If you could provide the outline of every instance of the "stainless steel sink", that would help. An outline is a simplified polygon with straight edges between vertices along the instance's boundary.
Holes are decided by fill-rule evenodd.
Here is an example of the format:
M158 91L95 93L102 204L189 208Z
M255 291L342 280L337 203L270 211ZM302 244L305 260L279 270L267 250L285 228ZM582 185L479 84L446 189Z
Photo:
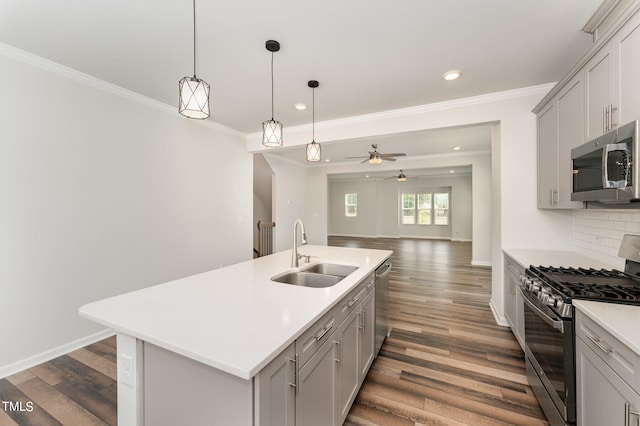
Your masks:
M317 263L304 268L299 271L290 271L275 276L271 278L272 281L289 284L309 287L322 288L330 287L336 284L353 272L358 269L358 267L347 265L328 263Z
M294 272L289 272L272 277L271 280L277 282L308 287L321 288L330 287L336 284L344 278L339 276L331 275L327 275L318 273L299 271Z
M353 272L359 268L355 266L329 263L318 263L302 269L305 272L310 272L322 274L327 275L332 275L341 277L345 277Z

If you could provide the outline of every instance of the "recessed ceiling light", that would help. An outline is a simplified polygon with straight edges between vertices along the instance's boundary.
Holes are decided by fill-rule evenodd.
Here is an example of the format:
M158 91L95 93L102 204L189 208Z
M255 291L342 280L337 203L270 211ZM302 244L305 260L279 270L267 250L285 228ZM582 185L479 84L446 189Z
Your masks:
M461 148L460 146L456 146L452 148L454 151L460 150Z
M461 76L461 71L459 70L452 70L443 74L443 78L446 80L454 80Z
M294 106L296 110L297 110L301 111L306 110L307 107L306 104L300 103L296 103Z
M330 162L331 160L329 158L325 158L324 162L325 161L326 162Z
M450 170L450 173L455 173L455 171L454 170Z

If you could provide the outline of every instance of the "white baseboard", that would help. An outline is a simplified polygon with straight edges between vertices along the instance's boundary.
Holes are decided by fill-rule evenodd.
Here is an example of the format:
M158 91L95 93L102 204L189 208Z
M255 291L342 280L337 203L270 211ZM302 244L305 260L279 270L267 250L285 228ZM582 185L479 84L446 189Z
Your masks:
M489 303L492 313L497 324L501 326L508 327L509 327L509 325L506 319L506 317L502 317L498 315L493 302L492 298Z
M473 266L490 267L494 266L493 265L491 261L481 261L473 260L472 258L471 265Z
M38 354L5 366L0 367L0 379L7 377L58 357L78 349L112 336L116 333L111 329L107 329L96 333Z

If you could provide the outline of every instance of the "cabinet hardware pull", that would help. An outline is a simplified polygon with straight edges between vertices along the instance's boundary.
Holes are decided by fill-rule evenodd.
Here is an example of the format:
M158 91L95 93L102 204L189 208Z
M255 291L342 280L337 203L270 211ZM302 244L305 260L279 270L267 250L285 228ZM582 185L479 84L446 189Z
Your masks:
M359 297L355 296L357 297L355 297L348 302L347 305L349 307L351 307L358 301Z
M625 423L624 424L625 426L629 426L630 422L629 420L629 416L632 415L638 416L637 424L640 426L640 412L635 411L631 410L630 404L627 402L625 402L624 411L624 419Z
M615 123L613 121L613 111L617 111L618 108L613 106L613 104L610 104L609 107L609 130L610 130L618 125Z
M298 393L298 370L297 365L298 367L298 361L299 357L297 353L296 353L294 359L289 359L289 361L293 364L294 372L294 383L289 383L291 387L295 389L296 396Z
M333 359L336 362L341 362L341 343L338 341L334 341L334 344L338 346L337 353L338 357Z
M603 127L603 132L604 134L607 130L607 107L604 107L603 110L603 121L602 119Z
M364 311L362 310L360 310L357 315L358 317L358 329L364 329L364 322L362 318Z
M613 352L613 348L612 348L607 345L605 346L600 338L597 338L592 336L588 334L586 334L587 338L593 342L602 352L607 353L611 353Z
M319 333L313 336L316 341L320 341L327 333L333 326L333 324L330 324L332 325L322 327L322 328Z

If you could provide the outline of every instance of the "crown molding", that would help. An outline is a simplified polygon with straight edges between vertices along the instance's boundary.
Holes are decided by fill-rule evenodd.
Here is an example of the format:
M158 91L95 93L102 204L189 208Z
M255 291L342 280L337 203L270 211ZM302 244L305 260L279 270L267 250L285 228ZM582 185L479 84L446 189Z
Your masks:
M164 112L177 115L177 107L172 106L100 79L90 75L14 47L0 42L0 55L32 66L57 75L129 100ZM245 140L246 134L234 129L211 120L189 120L190 122L208 127L241 139L241 143Z
M320 122L315 123L316 130L330 129L366 123L373 123L380 120L406 117L456 108L481 105L488 103L509 100L533 95L542 96L555 86L554 82L545 84L510 90L439 102L410 107L348 117ZM287 128L288 135L306 134L311 131L312 126L308 124ZM247 134L247 143L249 147L258 142L262 136L261 132Z

